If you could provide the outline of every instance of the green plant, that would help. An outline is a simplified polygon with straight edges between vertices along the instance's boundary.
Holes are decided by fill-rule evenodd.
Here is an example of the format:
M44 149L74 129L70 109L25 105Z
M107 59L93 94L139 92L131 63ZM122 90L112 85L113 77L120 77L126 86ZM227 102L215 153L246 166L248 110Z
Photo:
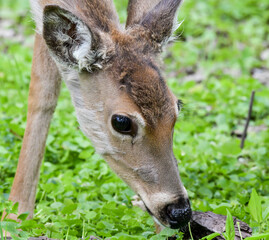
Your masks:
M25 232L20 230L21 224L15 221L8 218L8 215L11 214L17 215L19 220L23 221L27 218L28 214L29 213L23 213L18 216L18 203L13 204L12 202L6 202L1 208L2 211L5 210L5 216L0 222L0 233L1 239L5 239L5 235L4 232L6 232L10 233L11 237L16 240L27 240L29 237L29 233Z
M193 209L226 215L228 209L230 214L249 224L253 229L255 239L268 238L269 224L268 214L269 210L269 170L268 166L269 152L269 89L252 76L251 72L256 68L269 69L269 59L261 60L260 55L267 48L269 39L268 18L269 1L265 0L256 1L252 0L239 1L235 0L205 0L203 1L184 1L179 16L179 21L186 19L176 33L179 40L165 52L166 77L169 85L179 98L185 102L176 125L174 135L174 151L179 164L180 174L191 200ZM63 85L47 142L47 148L41 171L40 183L38 188L35 215L33 220L22 219L21 224L6 220L0 225L2 229L13 226L15 230L21 229L30 236L45 236L61 239L75 239L92 236L114 239L164 239L172 234L181 240L182 234L168 229L157 235L155 233L153 220L149 215L131 204L133 193L110 169L101 157L96 154L89 141L77 130L78 126L67 88ZM1 0L0 5L0 18L10 23L3 30L11 30L14 37L0 39L0 174L0 216L5 208L12 210L12 204L7 200L15 172L26 121L28 88L30 79L34 27L30 17L28 0L17 0L7 1ZM247 114L249 98L252 90L256 90L253 113L244 150L240 149L240 139L231 135L235 130L242 131ZM122 21L126 19L126 1L115 1ZM228 220L226 234L231 237L233 233ZM262 129L257 132L257 126ZM214 235L206 239L213 239Z

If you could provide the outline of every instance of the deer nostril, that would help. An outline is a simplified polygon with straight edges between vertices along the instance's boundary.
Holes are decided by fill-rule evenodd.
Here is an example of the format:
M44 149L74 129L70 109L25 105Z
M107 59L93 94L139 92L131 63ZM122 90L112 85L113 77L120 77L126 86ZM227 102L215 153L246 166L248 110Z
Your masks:
M191 219L192 212L189 204L181 206L178 204L169 204L166 209L166 213L168 218L169 224L170 222L170 227L174 229L179 228L186 226Z

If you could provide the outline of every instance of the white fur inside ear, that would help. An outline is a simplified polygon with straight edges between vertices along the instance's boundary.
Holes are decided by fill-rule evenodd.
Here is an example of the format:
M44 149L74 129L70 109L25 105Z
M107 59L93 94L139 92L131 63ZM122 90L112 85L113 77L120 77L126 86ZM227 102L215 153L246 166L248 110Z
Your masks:
M162 44L160 45L164 46L171 42L173 42L177 40L178 38L179 37L175 36L175 32L181 25L184 21L185 20L183 20L179 22L178 19L178 15L180 8L181 7L179 6L174 17L172 29L171 34L172 32L171 36L166 37L162 42ZM180 6L181 4L182 4L181 2Z
M74 58L76 59L78 63L78 67L80 70L85 69L89 71L91 71L91 62L92 64L95 60L94 57L95 57L92 50L92 36L87 26L79 21L77 19L76 21L77 27L76 27L79 37L82 41L75 49L73 53Z
M102 61L106 58L106 49L102 49L94 50L92 48L92 35L87 25L80 21L80 20L73 18L74 23L76 23L76 28L78 35L77 40L81 42L79 45L77 45L73 52L73 55L75 59L76 59L78 63L78 67L80 71L84 69L85 69L90 72L92 71L92 67L99 68L97 69L102 69L102 64L96 60L98 59Z
M177 21L177 17L175 17L173 25L172 32L171 36L168 37L163 40L162 45L163 46L167 45L168 43L176 41L178 37L176 35L175 37L175 32L181 25L184 21L183 19L181 22L179 22Z

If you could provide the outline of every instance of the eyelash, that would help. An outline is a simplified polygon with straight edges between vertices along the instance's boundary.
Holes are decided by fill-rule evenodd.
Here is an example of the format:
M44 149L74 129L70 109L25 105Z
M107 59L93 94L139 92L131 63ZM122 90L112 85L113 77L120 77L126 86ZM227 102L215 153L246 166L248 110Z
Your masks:
M179 113L184 105L183 101L179 99L178 99L177 103Z

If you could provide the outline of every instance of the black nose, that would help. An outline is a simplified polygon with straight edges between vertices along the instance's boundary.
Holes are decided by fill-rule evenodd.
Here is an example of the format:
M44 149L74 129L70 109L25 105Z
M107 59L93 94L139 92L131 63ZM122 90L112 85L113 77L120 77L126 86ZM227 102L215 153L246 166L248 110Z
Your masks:
M186 226L191 219L192 212L191 209L190 204L188 199L181 199L175 204L171 204L167 205L166 210L166 214L171 228L174 229L182 228L182 227Z

